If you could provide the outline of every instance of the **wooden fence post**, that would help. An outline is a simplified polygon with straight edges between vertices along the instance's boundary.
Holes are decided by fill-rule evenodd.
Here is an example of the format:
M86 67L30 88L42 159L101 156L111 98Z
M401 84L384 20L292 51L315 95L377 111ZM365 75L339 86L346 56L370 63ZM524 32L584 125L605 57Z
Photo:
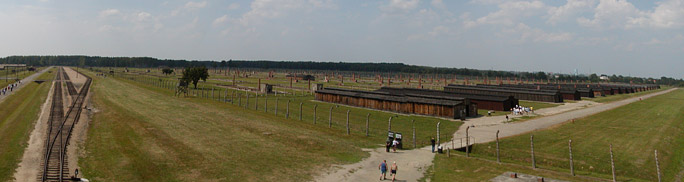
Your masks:
M465 145L466 153L466 157L469 157L469 151L470 153L469 148L469 130L470 126L467 126L466 131L466 147Z
M658 158L658 154L657 150L654 151L655 155L655 160L657 172L657 176L658 182L661 182L661 175L660 171Z
M347 131L347 135L350 135L350 129L349 116L350 110L348 110L347 113L346 125Z
M238 98L238 106L241 106L241 93L239 93L238 96L239 100Z
M369 121L370 113L367 114L366 125L366 136L369 136Z
M611 163L612 172L613 182L616 182L615 168L614 164L613 155L612 149L612 145L611 143L609 147L610 151L610 155Z
M231 104L234 104L234 101L235 91L231 91Z
M536 163L534 153L533 135L530 136L531 148L531 154L532 164L533 168L536 168Z
M315 126L317 118L316 117L317 104L314 105L313 114L313 123Z
M499 140L499 130L497 130L496 135L496 150L497 162L500 163L501 163L500 156Z
M569 140L569 155L570 171L572 176L575 176L574 169L573 158L572 154L572 150L571 143L572 145L572 140Z
M212 86L212 95L211 93L212 100L216 99L214 97L214 89Z
M299 120L302 121L302 108L303 104L301 101L299 107L300 105L299 109L300 108L299 116Z
M227 94L228 96L227 92L228 94L228 89L226 89L224 95L224 103L227 103Z
M334 106L331 106L330 110L329 119L329 128L331 128L332 118L332 113Z
M258 93L256 93L255 96L255 107L254 105L256 111L257 109L258 111Z
M286 119L289 119L289 112L290 114L289 109L289 105L291 101L292 100L288 100L287 102L286 109Z

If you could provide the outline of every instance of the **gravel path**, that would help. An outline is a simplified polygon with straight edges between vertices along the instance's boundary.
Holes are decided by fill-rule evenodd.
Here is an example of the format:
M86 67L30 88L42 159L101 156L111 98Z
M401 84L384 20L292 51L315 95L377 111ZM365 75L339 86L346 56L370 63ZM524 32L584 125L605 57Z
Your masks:
M36 78L41 74L53 67L49 67L47 68L46 68L25 78L20 81L23 83L19 84L16 88L14 88L12 92L6 92L9 94L1 95L0 96L0 103L4 101L6 97L10 96L11 95L15 92L16 92L22 88L28 83L32 81ZM14 83L13 81L12 83Z
M574 119L589 116L601 112L616 108L639 100L639 98L645 99L654 96L670 92L676 89L671 89L647 95L604 104L599 104L594 102L584 101L573 103L567 103L563 106L544 109L536 111L541 117L522 122L505 124L500 121L505 120L505 116L485 117L470 119L464 123L454 135L455 142L459 142L459 138L465 138L465 130L467 126L475 126L469 130L469 135L475 139L471 143L484 143L496 140L495 139L496 130L500 130L500 137L512 136L527 133L536 130L542 129ZM318 181L379 181L380 172L378 166L383 160L387 160L388 164L396 161L399 169L397 173L397 181L401 182L410 181L416 181L423 177L425 171L432 163L435 154L430 152L430 146L422 148L411 150L400 151L396 153L385 153L384 148L370 149L363 149L370 153L370 157L364 159L357 163L345 165L336 165L314 178ZM451 146L450 142L445 142L446 146Z

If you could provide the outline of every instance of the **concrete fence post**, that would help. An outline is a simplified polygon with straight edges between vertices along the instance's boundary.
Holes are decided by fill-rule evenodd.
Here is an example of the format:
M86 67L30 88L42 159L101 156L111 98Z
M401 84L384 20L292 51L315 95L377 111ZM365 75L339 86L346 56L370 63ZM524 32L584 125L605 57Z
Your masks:
M290 114L289 109L289 105L291 101L292 100L288 100L287 102L286 109L286 119L289 119L289 112Z
M469 130L470 126L467 126L466 131L466 139L465 137L466 143L466 147L465 145L466 153L466 157L469 157L469 151L470 153L469 148Z
M388 123L388 131L391 131L391 126L392 116L390 116Z
M332 113L334 106L331 106L329 116L329 128L331 128L332 120Z
M248 110L249 102L249 98L250 94L248 93L246 93L246 102L244 106L246 110L247 108Z
M572 152L572 140L569 140L569 158L570 168L570 172L572 176L575 176L574 169L573 159Z
M369 121L370 113L367 114L366 125L366 131L365 129L366 133L366 136L369 136Z
M437 145L439 146L441 145L440 140L440 127L441 121L437 123Z
M315 126L317 118L316 114L317 108L317 104L315 104L313 110L313 123Z
M612 172L613 182L616 182L616 179L615 168L613 156L612 145L611 143L609 147L610 154L611 164Z
M303 106L302 108L303 104L304 103L300 102L299 109L300 109L299 114L299 120L302 121L302 114L303 116L302 112Z
M654 151L655 155L655 161L656 165L657 175L658 182L661 182L661 175L659 165L658 154L657 150Z
M268 113L268 106L267 108L268 104L268 101L267 94L264 96L267 98L264 98L264 103L265 101L264 108L264 112L267 113Z
M347 135L350 135L350 127L349 116L350 110L347 111L346 125L347 131Z
M499 132L501 131L497 130L496 135L496 152L497 162L500 163L501 163L500 156L499 140Z
M536 163L534 153L533 135L531 135L530 138L531 154L532 164L533 168L536 168Z
M416 148L416 131L415 124L415 120L412 119L412 134L413 144L413 148Z

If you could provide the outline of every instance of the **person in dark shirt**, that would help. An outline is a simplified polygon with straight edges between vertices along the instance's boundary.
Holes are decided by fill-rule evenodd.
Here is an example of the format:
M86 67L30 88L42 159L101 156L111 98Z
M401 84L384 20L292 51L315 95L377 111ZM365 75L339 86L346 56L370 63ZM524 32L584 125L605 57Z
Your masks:
M435 150L435 139L433 136L431 139L432 151L433 154Z

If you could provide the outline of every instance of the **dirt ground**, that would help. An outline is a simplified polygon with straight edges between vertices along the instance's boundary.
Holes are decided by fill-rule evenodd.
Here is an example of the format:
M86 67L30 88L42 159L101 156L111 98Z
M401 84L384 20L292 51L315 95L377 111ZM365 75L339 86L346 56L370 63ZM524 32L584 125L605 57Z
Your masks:
M69 77L69 78L79 92L80 92L81 88L85 82L86 81L86 77L80 74L79 74L74 70L69 67L64 67L64 69L68 75Z
M45 103L43 104L39 118L36 123L28 141L29 144L27 148L24 152L22 159L15 171L14 178L17 181L37 181L37 178L40 172L40 167L43 159L42 155L44 151L45 139L47 132L48 121L50 117L50 110L52 99L54 83L53 83Z

